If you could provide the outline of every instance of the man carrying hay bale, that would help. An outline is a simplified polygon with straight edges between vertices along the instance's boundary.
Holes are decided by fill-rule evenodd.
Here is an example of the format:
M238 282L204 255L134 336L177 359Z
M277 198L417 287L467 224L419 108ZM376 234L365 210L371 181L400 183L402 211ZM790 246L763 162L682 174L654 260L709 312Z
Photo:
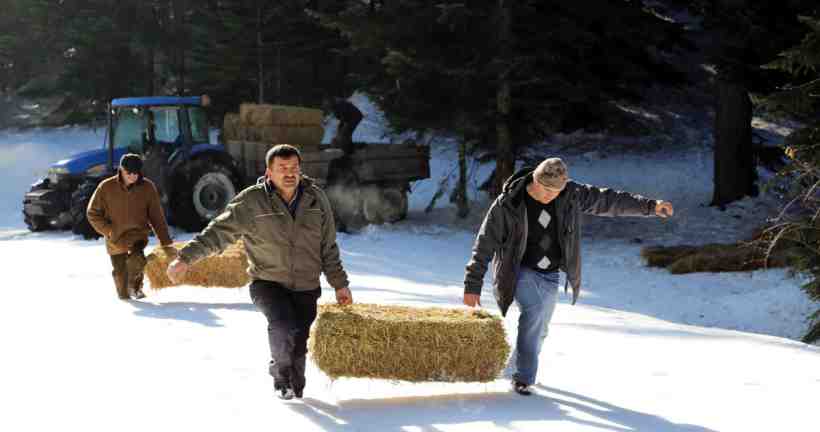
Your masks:
M556 304L560 270L564 271L573 289L572 305L576 303L581 287L580 232L581 212L599 216L649 216L670 217L673 212L672 203L649 199L638 195L576 183L569 180L567 167L560 158L549 158L540 163L534 170L527 168L518 171L505 182L502 192L492 204L477 235L470 260L466 265L464 303L469 306L479 305L483 280L489 260L493 259L495 297L504 316L514 300L521 312L518 324L518 334L514 353L515 369L512 379L513 390L522 395L528 395L537 375L538 357Z
M268 320L268 334L271 356L268 372L274 377L274 389L282 399L301 398L305 383L305 368L309 330L317 314L317 301L321 293L319 277L322 272L334 288L338 304L352 304L347 274L343 269L336 240L336 231L332 209L324 192L310 179L302 176L300 171L301 155L298 149L286 144L279 144L266 153L266 173L255 185L245 189L230 202L223 213L217 217L199 234L179 251L179 257L170 263L167 272L172 282L182 279L191 264L208 256L219 253L241 238L249 260L248 274L251 278L250 293L252 301Z
M118 296L122 300L133 298L140 299L145 297L142 291L143 277L146 260L143 251L147 244L149 230L153 229L162 246L168 246L172 243L160 201L159 194L154 184L142 176L143 160L139 155L130 153L122 156L117 175L101 181L90 200L87 210L87 220L94 229L105 238L107 251L110 257L113 268L113 276Z

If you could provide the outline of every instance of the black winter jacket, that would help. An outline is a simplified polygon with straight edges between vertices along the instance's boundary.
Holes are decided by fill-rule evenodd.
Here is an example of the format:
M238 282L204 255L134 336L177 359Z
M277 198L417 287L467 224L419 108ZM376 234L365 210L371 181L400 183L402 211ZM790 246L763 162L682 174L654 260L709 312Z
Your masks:
M477 235L466 270L464 285L465 293L480 294L488 264L492 257L494 293L503 316L513 301L519 268L525 251L528 228L525 201L526 185L533 181L531 168L525 168L518 171L505 182L502 192L492 204ZM556 199L556 219L559 244L562 252L561 270L567 274L567 282L573 289L572 305L578 300L581 284L581 213L603 216L655 216L656 201L639 195L569 181Z

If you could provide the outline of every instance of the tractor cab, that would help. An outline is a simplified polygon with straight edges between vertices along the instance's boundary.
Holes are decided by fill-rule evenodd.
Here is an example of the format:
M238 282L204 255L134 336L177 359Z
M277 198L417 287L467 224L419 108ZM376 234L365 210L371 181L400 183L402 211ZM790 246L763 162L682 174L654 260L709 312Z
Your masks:
M115 99L111 101L109 112L109 126L103 148L75 155L57 162L50 167L48 177L34 184L24 199L24 220L32 231L69 228L87 238L99 237L86 220L85 209L99 182L116 173L120 158L127 153L141 154L145 161L143 171L145 176L154 182L160 193L169 222L189 231L200 230L211 219L218 214L236 193L237 186L236 164L221 145L210 143L206 108L210 99L205 95L190 97L136 97Z

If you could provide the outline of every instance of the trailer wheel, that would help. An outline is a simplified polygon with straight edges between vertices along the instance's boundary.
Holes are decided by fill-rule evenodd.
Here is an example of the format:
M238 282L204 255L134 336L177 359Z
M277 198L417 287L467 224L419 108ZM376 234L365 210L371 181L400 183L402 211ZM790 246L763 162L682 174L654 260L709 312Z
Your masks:
M363 214L368 223L376 224L393 223L401 220L406 217L408 209L408 199L406 189L398 186L378 186L374 185L365 187L362 192L363 210Z
M220 214L236 194L236 180L228 168L216 162L202 159L190 162L180 173L175 176L173 198L171 202L174 223L179 227L189 232L196 232L202 230L210 220Z
M71 203L70 212L72 219L72 231L74 234L81 235L84 239L89 240L100 238L101 236L90 224L87 219L86 211L89 203L101 179L90 179L83 182L71 195Z
M326 189L326 194L333 209L337 230L344 232L353 232L357 231L366 225L366 221L363 215L362 206L362 191L358 179L353 171L342 161L339 165L331 165L331 174L328 179L328 185Z

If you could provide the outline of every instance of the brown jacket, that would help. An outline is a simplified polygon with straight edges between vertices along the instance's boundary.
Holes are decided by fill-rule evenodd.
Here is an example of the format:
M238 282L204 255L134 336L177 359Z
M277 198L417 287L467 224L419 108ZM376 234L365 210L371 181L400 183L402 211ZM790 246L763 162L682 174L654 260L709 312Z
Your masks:
M182 261L190 264L208 256L219 253L239 239L243 240L249 266L247 271L251 278L277 282L294 291L316 290L320 285L319 274L324 273L330 285L337 289L346 288L349 284L347 275L342 266L336 238L335 223L331 206L324 192L309 179L304 176L301 181L302 194L293 217L271 184L263 181L240 192L228 205L222 214L218 216L199 234L180 250L179 256Z
M89 222L96 231L105 237L107 250L109 255L116 255L128 252L129 248L138 240L147 240L150 229L153 229L162 246L171 244L168 227L161 206L158 192L154 184L149 180L141 177L137 182L127 188L118 174L107 179L100 183L90 201L87 211L87 218Z

